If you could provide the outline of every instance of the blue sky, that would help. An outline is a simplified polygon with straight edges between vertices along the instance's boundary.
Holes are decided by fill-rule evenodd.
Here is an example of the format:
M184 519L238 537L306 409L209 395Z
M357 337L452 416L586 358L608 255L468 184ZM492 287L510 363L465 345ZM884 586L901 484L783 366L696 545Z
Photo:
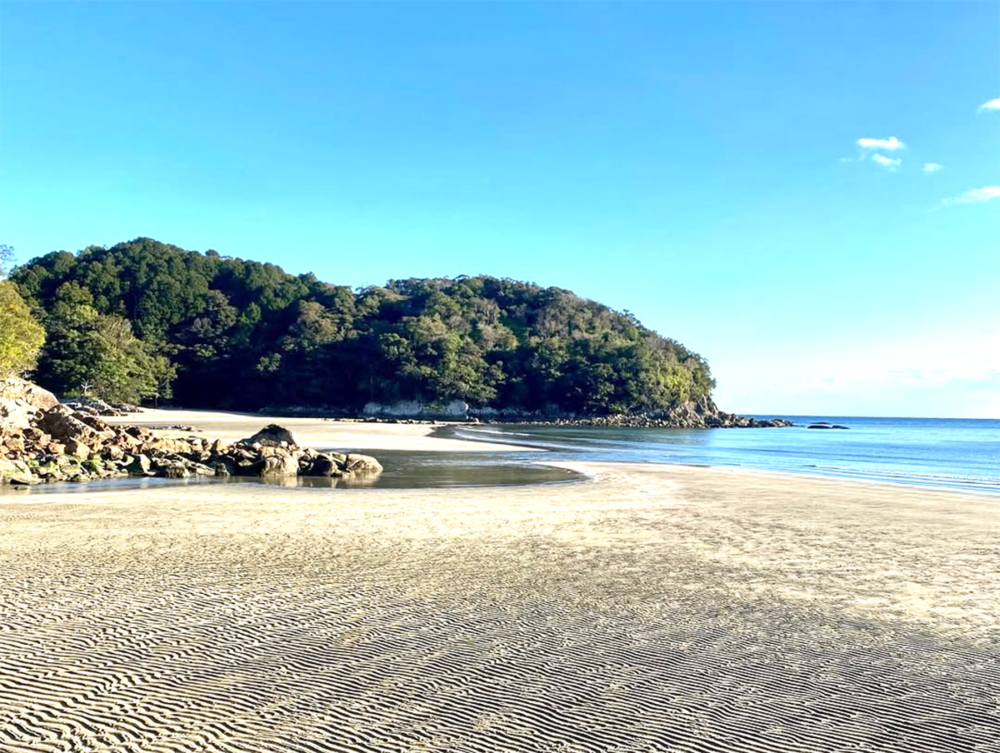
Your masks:
M22 260L47 252L148 236L189 248L270 261L356 287L402 277L488 273L556 285L634 313L646 324L704 354L713 366L721 407L742 412L1000 417L1000 100L1000 3L440 3L368 4L18 3L0 4L0 241L15 246Z

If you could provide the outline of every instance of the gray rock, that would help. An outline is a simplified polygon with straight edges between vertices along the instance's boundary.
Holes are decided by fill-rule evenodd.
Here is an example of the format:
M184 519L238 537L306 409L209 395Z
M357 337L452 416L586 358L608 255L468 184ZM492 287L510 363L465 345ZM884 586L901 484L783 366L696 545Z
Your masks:
M347 454L345 462L345 469L353 474L376 473L383 471L383 466L373 457L360 454Z
M297 476L299 470L298 461L293 457L286 455L273 455L264 458L257 465L255 470L257 475L262 477L273 476L277 477L292 476Z
M239 443L248 445L259 444L260 446L275 447L279 447L283 446L292 447L299 447L296 436L289 430L276 424L272 424L265 427L250 437L243 440Z

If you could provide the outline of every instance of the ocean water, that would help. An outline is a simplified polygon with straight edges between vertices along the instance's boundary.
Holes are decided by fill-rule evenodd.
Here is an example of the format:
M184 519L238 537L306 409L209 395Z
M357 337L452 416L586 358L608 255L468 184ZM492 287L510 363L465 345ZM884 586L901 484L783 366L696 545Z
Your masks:
M798 424L790 428L697 430L495 425L453 427L451 434L463 438L525 445L550 451L552 459L671 463L745 468L970 491L1000 495L1000 420L982 419L881 418L834 416L785 416ZM818 421L847 425L849 430L809 430L805 425Z

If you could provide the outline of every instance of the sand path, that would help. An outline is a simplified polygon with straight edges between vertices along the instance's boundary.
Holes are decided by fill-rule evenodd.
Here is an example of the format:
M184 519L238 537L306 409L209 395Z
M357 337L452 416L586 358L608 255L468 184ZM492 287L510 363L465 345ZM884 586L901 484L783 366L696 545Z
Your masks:
M38 496L31 503L0 496L0 749L7 751L742 751L1000 751L1000 507L994 498L854 483L680 467L601 465L588 467L595 480L575 485L421 491L291 489L245 485Z

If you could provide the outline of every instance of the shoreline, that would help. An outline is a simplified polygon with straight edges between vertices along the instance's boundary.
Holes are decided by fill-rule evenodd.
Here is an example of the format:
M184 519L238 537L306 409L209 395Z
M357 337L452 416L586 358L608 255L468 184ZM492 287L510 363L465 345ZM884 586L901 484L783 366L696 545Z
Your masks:
M587 457L547 459L554 451L544 446L501 442L475 436L476 425L443 421L416 423L374 422L362 420L334 420L312 417L278 417L255 414L196 410L149 409L142 412L103 418L107 423L119 426L155 427L158 434L168 438L197 437L232 442L253 434L265 423L279 423L294 432L302 446L321 451L385 452L487 455L532 454L532 458L519 458L522 463L540 468L567 468L569 464L621 463L636 466L697 467L732 473L766 474L777 479L808 478L881 487L947 492L996 499L1000 494L1000 490L969 488L933 483L910 483L889 478L856 477L846 473L823 473L805 469L792 470L664 460L651 461L605 460ZM462 429L472 429L472 435L459 438L448 435ZM469 487L488 485L468 481L454 486ZM433 485L416 483L411 488L440 488ZM526 485L552 482L527 480ZM129 485L119 491L126 491L133 487Z

